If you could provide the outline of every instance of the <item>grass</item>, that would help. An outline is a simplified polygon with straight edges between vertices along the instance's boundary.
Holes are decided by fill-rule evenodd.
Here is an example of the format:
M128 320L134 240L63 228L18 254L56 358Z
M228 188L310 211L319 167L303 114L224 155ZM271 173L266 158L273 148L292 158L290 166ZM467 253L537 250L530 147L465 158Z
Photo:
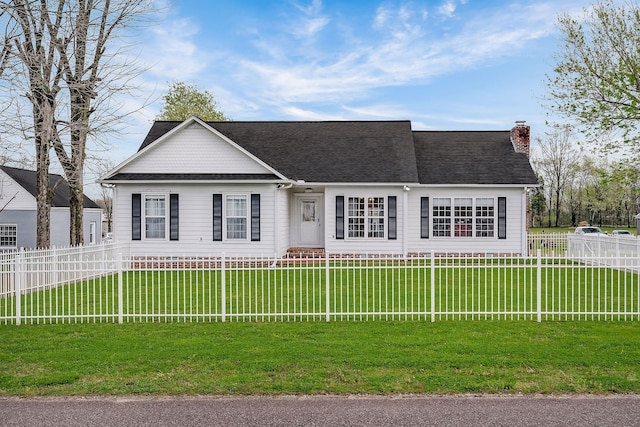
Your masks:
M221 323L129 324L99 324L20 326L0 326L0 396L77 395L228 395L440 393L639 393L640 387L640 322L533 322L521 321L376 322Z

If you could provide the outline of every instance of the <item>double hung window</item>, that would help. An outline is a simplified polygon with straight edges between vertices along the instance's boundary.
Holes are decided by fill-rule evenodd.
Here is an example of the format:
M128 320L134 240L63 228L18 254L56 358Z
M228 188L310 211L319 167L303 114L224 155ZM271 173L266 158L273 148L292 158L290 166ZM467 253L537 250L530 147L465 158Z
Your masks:
M385 197L347 197L347 234L349 238L385 238Z
M478 198L476 201L476 237L494 237L494 219L495 215L494 200L493 198Z
M17 248L17 225L13 224L0 224L0 248Z
M166 239L167 210L166 195L145 195L144 204L144 214L145 236L146 239Z
M451 237L451 198L433 198L433 237Z
M231 240L247 240L248 226L249 221L248 216L248 206L247 195L227 195L225 199L226 209L225 207L226 229L226 239Z

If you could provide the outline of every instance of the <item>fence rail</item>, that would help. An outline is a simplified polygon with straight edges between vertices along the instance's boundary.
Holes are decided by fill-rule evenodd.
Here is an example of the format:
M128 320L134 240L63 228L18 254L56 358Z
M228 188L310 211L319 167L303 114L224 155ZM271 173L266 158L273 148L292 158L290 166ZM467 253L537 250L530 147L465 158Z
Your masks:
M583 250L592 241L583 241L581 246L566 235L562 237L530 239L530 253L507 255L430 254L421 256L331 256L296 258L256 257L130 257L127 245L105 245L44 251L24 251L0 255L0 324L113 322L289 321L442 320L464 319L473 320L640 320L640 259L622 250L619 244L597 253Z

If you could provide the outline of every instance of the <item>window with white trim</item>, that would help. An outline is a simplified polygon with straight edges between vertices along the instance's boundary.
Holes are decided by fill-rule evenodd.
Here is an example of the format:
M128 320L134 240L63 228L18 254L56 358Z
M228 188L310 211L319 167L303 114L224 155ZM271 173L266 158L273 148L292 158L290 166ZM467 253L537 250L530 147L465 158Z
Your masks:
M432 205L432 224L434 237L495 237L495 198L477 198L461 197L459 198L433 198Z
M433 237L451 237L451 198L433 198Z
M0 248L17 248L17 225L13 224L0 224Z
M248 236L249 213L248 204L248 195L225 195L225 202L226 240L247 240Z
M369 196L367 197L347 197L347 216L347 236L350 238L385 238L385 197Z
M91 221L89 225L89 244L95 244L96 242L96 236L97 224L95 221Z
M470 198L454 198L454 237L473 237L473 200Z
M495 217L494 198L478 198L476 201L476 237L494 237L494 219Z
M167 211L166 195L159 195L144 195L144 215L145 237L147 239L166 239Z

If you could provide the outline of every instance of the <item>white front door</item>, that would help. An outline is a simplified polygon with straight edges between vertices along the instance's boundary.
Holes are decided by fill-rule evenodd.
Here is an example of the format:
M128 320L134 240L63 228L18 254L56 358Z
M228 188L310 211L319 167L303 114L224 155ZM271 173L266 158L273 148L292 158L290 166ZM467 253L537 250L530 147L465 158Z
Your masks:
M322 231L323 227L322 220L321 196L305 196L298 199L299 223L299 241L301 245L312 246L322 246Z

